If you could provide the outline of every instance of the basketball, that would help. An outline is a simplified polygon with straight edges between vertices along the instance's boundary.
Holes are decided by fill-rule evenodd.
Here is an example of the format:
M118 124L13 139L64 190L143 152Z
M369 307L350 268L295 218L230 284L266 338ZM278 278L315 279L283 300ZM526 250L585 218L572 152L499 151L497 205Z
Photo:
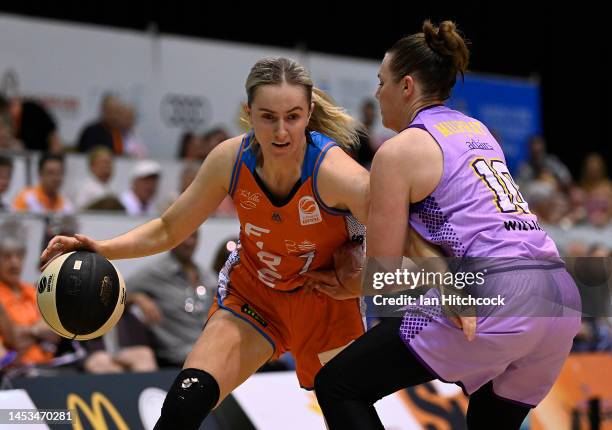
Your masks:
M101 255L87 251L74 251L57 257L45 269L37 282L37 302L42 316L46 323L59 335L67 338L79 340L88 340L104 335L121 317L124 308L126 293L123 277L113 264Z

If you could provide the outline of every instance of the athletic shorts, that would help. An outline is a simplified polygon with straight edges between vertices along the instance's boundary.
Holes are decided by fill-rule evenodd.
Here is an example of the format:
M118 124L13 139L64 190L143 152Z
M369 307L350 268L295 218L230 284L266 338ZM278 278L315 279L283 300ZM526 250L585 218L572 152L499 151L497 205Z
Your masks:
M487 275L485 285L491 297L500 293L510 300L506 309L500 307L484 315L479 312L475 339L469 342L463 332L447 319L441 312L432 312L432 308L412 307L406 312L400 330L400 335L407 346L425 366L442 381L458 383L469 395L491 380L496 395L506 400L530 407L537 405L551 389L572 346L572 341L579 329L581 318L580 296L573 280L564 268L542 269L522 269Z
M221 273L217 299L210 310L209 317L219 309L224 309L253 326L262 336L268 340L274 349L271 359L276 359L285 352L290 351L295 359L297 376L301 387L310 391L314 386L314 378L322 366L351 342L364 333L364 322L361 299L336 300L322 293L301 288L287 292L275 290L266 286L244 270L231 270L232 266L239 263L230 259Z

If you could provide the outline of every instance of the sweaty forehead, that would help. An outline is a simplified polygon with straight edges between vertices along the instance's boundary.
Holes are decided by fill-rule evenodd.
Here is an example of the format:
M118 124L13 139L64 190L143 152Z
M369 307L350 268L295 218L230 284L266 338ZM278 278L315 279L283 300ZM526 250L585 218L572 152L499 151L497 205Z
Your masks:
M278 112L285 112L297 107L307 110L308 101L306 95L306 91L304 87L300 85L281 84L283 85L264 85L258 88L254 97L253 104L255 109L263 109Z

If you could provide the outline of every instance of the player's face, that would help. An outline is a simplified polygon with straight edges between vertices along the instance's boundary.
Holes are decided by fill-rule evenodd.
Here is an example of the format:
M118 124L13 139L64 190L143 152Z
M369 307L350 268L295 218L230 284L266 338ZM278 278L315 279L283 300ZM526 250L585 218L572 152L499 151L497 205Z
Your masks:
M258 88L249 111L256 138L261 147L264 158L269 157L299 157L303 152L306 143L305 130L308 124L313 107L308 102L304 87L284 83L280 85L265 85Z
M405 108L405 103L403 93L403 81L396 82L389 68L390 54L386 54L379 70L379 85L375 96L378 100L380 104L382 122L385 127L394 130L398 132L404 129L408 124L405 124L404 112Z

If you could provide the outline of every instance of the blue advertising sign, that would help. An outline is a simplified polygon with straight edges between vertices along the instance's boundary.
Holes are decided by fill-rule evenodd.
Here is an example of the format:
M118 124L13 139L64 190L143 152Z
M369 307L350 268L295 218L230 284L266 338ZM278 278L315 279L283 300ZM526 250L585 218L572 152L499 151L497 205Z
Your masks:
M535 80L496 76L479 75L470 73L466 75L463 84L459 78L453 90L452 96L448 103L449 107L462 112L483 122L499 141L503 149L510 171L515 172L521 162L528 158L528 142L530 137L541 132L541 114L540 91L539 83Z

